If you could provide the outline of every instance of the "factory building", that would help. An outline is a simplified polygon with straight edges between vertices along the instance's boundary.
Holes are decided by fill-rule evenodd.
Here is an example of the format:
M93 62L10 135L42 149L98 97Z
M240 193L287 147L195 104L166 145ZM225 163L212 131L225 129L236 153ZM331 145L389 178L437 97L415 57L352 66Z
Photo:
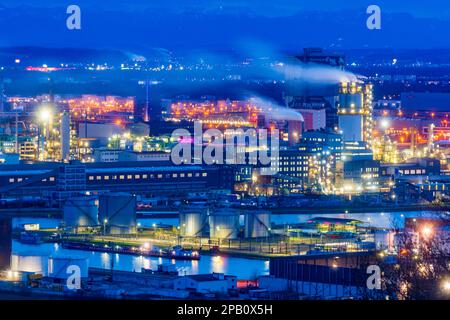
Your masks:
M414 178L422 180L421 177L425 175L430 176L439 176L441 172L441 165L439 159L427 158L419 158L415 159L411 159L407 162L398 164L381 164L381 175L386 176L391 176L396 179L409 179L413 180Z
M36 195L56 199L60 198L59 192L66 193L70 191L74 193L85 192L125 192L151 196L161 194L177 194L198 191L207 191L213 189L233 190L235 175L234 169L228 166L169 166L155 162L139 161L135 162L111 163L66 164L54 163L40 163L28 165L1 165L0 170L0 194L6 195L29 196ZM74 167L78 172L72 173L73 179L68 179L68 170L72 172Z
M286 189L292 192L298 192L304 189L308 180L309 166L309 160L312 154L300 148L302 147L281 147L279 151L279 157L275 160L275 165L278 169L278 173L274 177L274 185L282 189Z
M342 131L344 142L354 142L365 141L370 145L372 141L372 136L373 122L372 115L373 111L372 100L372 85L368 84L362 85L355 82L348 83L342 83L340 89L338 110L339 122L339 130Z
M305 131L312 130L318 130L326 128L326 109L297 109L297 111L301 113L304 119L304 129Z
M230 290L237 290L237 277L225 275L221 273L214 273L210 274L189 275L178 279L177 286L178 289L184 289L192 291L199 293L226 293Z
M377 263L376 256L371 250L364 252L352 252L348 253L342 252L337 253L335 252L300 256L282 257L270 258L270 275L258 278L259 287L271 291L275 291L293 290L298 293L318 297L335 299L341 297L356 297L362 294L363 290L367 288L367 276L366 269L360 266L375 264Z
M333 129L338 126L337 105L337 98L339 90L337 85L330 83L316 83L306 81L295 72L286 74L286 94L285 98L287 106L294 109L303 109L318 110L325 109L325 116L326 128ZM339 53L326 51L320 48L305 48L301 54L294 57L296 64L299 60L304 64L306 68L310 67L314 68L318 65L325 65L334 69L338 72L345 69L345 56Z
M361 192L365 191L378 192L379 190L380 166L380 162L377 160L355 160L344 162L344 192L346 193Z

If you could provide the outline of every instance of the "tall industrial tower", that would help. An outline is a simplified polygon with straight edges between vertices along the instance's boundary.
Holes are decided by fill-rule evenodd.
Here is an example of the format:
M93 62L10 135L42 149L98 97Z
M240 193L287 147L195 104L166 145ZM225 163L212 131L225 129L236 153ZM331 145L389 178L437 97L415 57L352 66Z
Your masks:
M372 84L362 84L354 82L348 83L341 83L339 94L338 116L339 118L339 128L342 132L344 142L367 142L370 147L372 144L372 138L373 120L372 116L373 112L372 99Z

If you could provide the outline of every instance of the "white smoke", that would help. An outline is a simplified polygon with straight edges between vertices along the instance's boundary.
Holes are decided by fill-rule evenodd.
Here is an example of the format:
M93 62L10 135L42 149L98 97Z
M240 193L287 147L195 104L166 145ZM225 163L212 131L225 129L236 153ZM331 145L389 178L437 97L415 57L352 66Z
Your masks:
M285 120L290 121L288 120L300 121L304 122L303 116L296 110L284 107L278 104L274 101L267 98L263 98L258 96L252 96L249 100L259 108L261 109L261 113L265 115L267 119L271 119L279 121Z
M314 83L331 84L337 84L343 82L358 82L358 77L353 73L341 70L335 67L324 65L308 63L310 64L305 64L301 62L296 63L289 61L287 62L281 62L274 65L274 70L279 73L283 74L286 81L298 81Z

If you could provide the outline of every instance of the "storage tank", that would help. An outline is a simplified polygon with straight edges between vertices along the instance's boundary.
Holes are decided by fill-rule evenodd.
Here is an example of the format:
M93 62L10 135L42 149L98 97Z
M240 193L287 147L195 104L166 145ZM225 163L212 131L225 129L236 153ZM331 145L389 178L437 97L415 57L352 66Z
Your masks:
M240 214L238 210L230 208L222 208L214 210L209 216L210 237L220 239L234 239L238 237L239 229L239 220Z
M194 206L182 208L180 212L179 218L180 234L181 236L190 237L200 237L204 236L207 230L208 220L208 208L206 207Z
M66 279L73 274L74 266L79 268L81 278L88 278L88 259L84 257L70 256L54 256L49 258L48 267L48 272L49 276L54 278L61 279Z
M98 200L94 197L89 197L85 196L83 197L78 197L70 198L66 201L64 205L63 212L64 222L67 227L73 227L77 228L82 227L93 227L99 225L98 214Z
M15 271L24 272L31 272L39 274L46 276L48 275L48 261L49 259L47 255L39 255L35 253L31 252L22 252L19 254L13 254L11 260L12 258L11 265L11 270Z
M270 212L266 211L261 211L258 210L254 211L246 211L244 217L244 228L245 232L244 233L246 238L250 238L265 237L269 236L270 230L270 220L271 216Z
M136 197L125 193L111 193L113 194L101 195L99 198L99 220L105 231L110 234L124 234L135 233L137 224L136 217Z

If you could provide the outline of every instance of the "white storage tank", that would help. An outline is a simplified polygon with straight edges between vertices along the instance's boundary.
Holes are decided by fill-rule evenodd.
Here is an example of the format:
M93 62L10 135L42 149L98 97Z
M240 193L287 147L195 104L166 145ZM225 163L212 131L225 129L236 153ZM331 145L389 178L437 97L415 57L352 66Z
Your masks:
M219 239L235 239L238 237L240 224L239 225L239 220L240 214L238 210L230 208L219 208L221 209L216 209L210 214L209 218L210 234L210 238Z
M49 261L48 255L39 255L33 252L22 252L18 254L13 254L11 258L11 270L21 272L30 272L43 275L44 276L48 276L48 259Z
M261 210L250 210L245 212L244 219L244 228L245 232L244 233L246 238L251 238L266 237L270 235L271 216L270 212Z
M189 206L191 207L186 207L181 210L179 216L180 235L187 237L200 237L204 236L207 230L208 222L208 208L203 206Z
M90 197L86 196L84 197L78 197L70 198L65 202L63 210L63 218L64 222L67 227L72 227L76 228L81 227L93 227L99 225L98 214L98 200L94 197Z
M113 194L101 195L99 198L99 220L105 231L110 234L124 234L135 233L137 224L136 213L136 197L125 193L111 193Z
M72 275L74 271L78 267L80 271L81 278L88 278L88 270L89 266L88 263L88 259L84 257L70 256L53 256L49 258L48 268L48 272L49 276L54 278L61 279L66 279Z

